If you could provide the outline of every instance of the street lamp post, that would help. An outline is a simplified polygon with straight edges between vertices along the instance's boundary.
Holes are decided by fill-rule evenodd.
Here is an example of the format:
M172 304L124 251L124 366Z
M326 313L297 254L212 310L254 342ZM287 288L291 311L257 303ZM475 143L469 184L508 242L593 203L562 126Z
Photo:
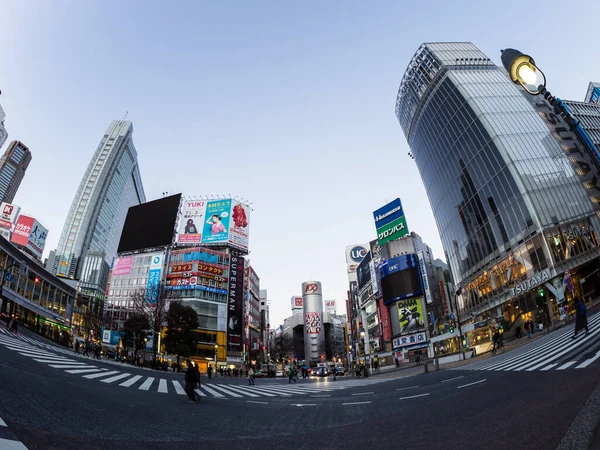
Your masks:
M597 149L577 118L573 116L567 107L560 98L554 97L546 88L546 79L544 73L536 65L532 57L514 49L509 48L501 51L501 58L503 65L508 72L512 81L516 84L521 85L530 95L540 95L548 107L568 125L570 129L588 153L597 166L600 166L600 153Z
M218 356L218 344L215 344L214 348L215 348L214 358L215 368L215 377L217 372Z
M458 324L459 336L459 344L462 351L462 356L464 362L465 359L465 353L464 340L462 330L461 322L458 310L457 301L458 296L461 295L462 290L459 287L455 294L454 301L454 308L456 312L456 316Z

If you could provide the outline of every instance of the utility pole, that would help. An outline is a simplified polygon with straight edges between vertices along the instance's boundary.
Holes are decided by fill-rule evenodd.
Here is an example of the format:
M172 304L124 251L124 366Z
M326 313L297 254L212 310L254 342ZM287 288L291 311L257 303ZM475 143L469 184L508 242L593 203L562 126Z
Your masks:
M458 311L457 301L457 297L461 295L463 289L459 288L458 288L455 294L454 303L457 321L458 322L459 338L460 339L459 344L462 351L462 359L465 360L465 352L463 335L462 330L461 323Z

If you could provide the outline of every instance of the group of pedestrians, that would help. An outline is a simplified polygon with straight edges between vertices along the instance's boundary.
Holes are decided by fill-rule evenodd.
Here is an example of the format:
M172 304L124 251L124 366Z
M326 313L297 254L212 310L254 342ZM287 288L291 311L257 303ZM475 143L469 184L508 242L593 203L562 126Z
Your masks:
M15 319L11 319L8 326L8 330L13 333L18 334L18 321Z
M74 350L76 354L79 354L81 349L83 352L83 356L88 358L101 359L102 347L94 343L89 340L87 340L83 343L76 339L74 346Z

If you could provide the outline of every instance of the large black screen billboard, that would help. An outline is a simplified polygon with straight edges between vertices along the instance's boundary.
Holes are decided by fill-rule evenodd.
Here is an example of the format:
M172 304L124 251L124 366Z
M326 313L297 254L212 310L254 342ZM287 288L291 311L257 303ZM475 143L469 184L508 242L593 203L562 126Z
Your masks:
M413 296L422 295L422 288L416 255L410 254L392 258L381 265L380 270L382 297L385 305L398 300Z
M118 252L125 252L169 245L173 242L174 230L180 203L181 194L177 194L172 196L166 197L129 208L119 243Z
M372 260L371 253L367 251L367 254L361 262L357 268L356 273L357 271L357 278L358 290L360 291L365 285L371 281L370 263Z

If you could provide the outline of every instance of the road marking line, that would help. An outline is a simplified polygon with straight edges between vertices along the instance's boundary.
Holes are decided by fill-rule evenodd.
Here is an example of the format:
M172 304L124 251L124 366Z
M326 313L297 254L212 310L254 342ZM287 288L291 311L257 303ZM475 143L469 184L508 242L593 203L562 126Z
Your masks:
M86 364L49 364L49 367L56 368L69 369L86 368L93 367Z
M158 391L160 393L168 393L167 383L166 379L161 379L159 380Z
M574 368L578 369L583 368L584 368L588 366L597 359L600 358L600 352L597 352L594 356L588 359Z
M250 389L246 386L241 386L239 385L234 387L228 386L233 389L234 389L243 393L247 393L249 397L258 397L263 396L274 397L278 396L276 394L265 391L262 390L258 388Z
M361 393L355 393L351 394L352 396L367 395L374 394L374 392L363 392Z
M210 386L214 389L216 389L225 393L228 395L229 395L236 398L240 398L243 396L232 390L230 390L219 385L214 385L214 384Z
M410 399L421 397L428 396L430 395L430 393L426 393L424 394L420 394L412 396L404 397L399 398L399 400Z
M317 404L289 404L292 406L296 406L300 407L305 406L317 406Z
M137 375L135 376L134 376L128 380L124 381L124 382L119 384L119 386L128 387L129 387L143 377L141 375Z
M259 395L249 391L247 391L243 389L239 386L235 386L227 385L227 390L232 390L238 393L240 393L246 396L255 398L259 397ZM274 394L265 394L269 396L274 396ZM213 387L215 387L214 384Z
M539 370L542 371L547 371L551 369L556 366L558 365L555 363L551 364L549 364L549 365Z
M206 397L206 394L204 393L199 389L195 389L194 392L200 396L202 397Z
M178 381L174 380L172 380L172 382L177 394L180 395L185 395L187 394L185 390Z
M224 398L224 395L219 392L215 391L215 390L210 388L203 384L201 385L201 389L203 389L207 391L209 393L218 398Z
M465 376L463 375L461 376L459 376L447 379L441 381L441 383L443 383L451 381L462 378Z
M484 379L471 383L464 385L458 386L457 389L461 389L466 387L478 384L486 381L486 379Z
M564 370L575 364L578 361L570 361L555 369L558 370Z
M1 417L0 420L0 426L5 427L7 427L7 425L2 419Z
M43 359L39 359L35 358L34 361L45 363L61 363L82 364L80 363L75 362L77 361L67 359L57 358L53 358L51 359L47 358Z
M118 375L112 377L101 380L99 381L106 383L111 383L127 377L131 375L130 373L126 373Z
M69 370L65 371L68 373L75 374L86 373L101 372L101 369L95 368L88 368L90 369L85 369Z
M119 371L107 371L109 372L104 372L87 375L84 375L83 377L88 379L92 379L101 377L109 375L115 375L119 373Z
M259 401L248 400L247 402L249 403L262 404L269 404L269 402Z
M332 395L312 395L308 397L315 398L322 398L329 397Z
M396 389L396 391L401 391L411 389L417 388L420 386L412 386L408 387L400 388Z
M354 405L365 404L369 404L372 402L370 401L364 401L362 402L354 402L342 403L342 405Z

